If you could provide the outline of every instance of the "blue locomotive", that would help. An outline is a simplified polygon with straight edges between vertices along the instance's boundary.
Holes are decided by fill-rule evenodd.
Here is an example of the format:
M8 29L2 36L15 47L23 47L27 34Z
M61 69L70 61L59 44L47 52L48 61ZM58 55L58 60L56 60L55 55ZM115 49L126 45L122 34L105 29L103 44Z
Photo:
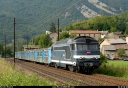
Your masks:
M32 61L39 62L51 65L52 66L59 67L63 67L70 70L70 71L83 72L83 71L89 73L93 71L94 69L99 67L100 65L100 55L99 42L93 38L88 36L78 36L80 37L73 38L69 38L58 41L55 43L50 47L46 49L39 49L35 50L25 51L16 52L16 56L15 57L20 59L24 59Z

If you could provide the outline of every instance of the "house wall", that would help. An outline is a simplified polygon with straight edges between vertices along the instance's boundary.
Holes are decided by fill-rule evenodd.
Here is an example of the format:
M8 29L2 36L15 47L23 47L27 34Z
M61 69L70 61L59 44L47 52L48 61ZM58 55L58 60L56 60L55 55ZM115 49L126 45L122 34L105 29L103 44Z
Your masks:
M114 50L116 51L103 51L103 54L107 57L111 59L115 58L113 57L118 57L118 50ZM126 54L127 56L128 54L128 50L125 50Z
M114 56L117 56L116 51L104 51L104 55L108 57L109 59L113 59Z
M111 45L107 42L106 38L100 45L100 52L104 53L103 52L104 50L102 48L103 45Z
M128 37L126 37L126 41L128 45Z
M128 55L128 50L125 50L126 55Z

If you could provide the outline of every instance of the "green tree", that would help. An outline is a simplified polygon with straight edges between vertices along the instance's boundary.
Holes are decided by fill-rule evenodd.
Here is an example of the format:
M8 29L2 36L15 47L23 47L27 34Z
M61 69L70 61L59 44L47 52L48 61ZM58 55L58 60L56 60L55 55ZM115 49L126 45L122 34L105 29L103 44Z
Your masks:
M112 32L116 32L117 31L115 27L111 27L110 31Z
M52 42L50 36L47 34L42 34L40 39L39 42L39 47L42 48L47 48L52 45Z
M116 28L117 30L122 32L123 34L125 32L126 26L125 22L120 20L117 22Z
M123 48L119 48L121 49L118 49L117 53L119 57L123 56L125 53L125 49Z
M105 68L106 66L107 61L106 56L101 53L100 54L100 63L102 66L102 63Z
M128 29L126 29L124 34L128 34Z
M104 30L103 29L103 25L105 24L98 22L100 23L95 23L93 29L98 29L100 31Z
M0 55L3 56L3 47L0 43Z
M22 51L23 49L23 45L27 45L27 40L23 39L24 38L20 38L17 40L16 47L16 51Z
M50 32L54 32L52 33L56 32L56 28L54 23L52 22L50 26Z
M69 37L72 38L76 37L76 34L72 33L71 33Z
M110 26L108 22L105 22L103 25L102 31L103 30L110 30Z
M6 56L12 56L12 51L10 46L7 46L6 49Z
M31 39L29 44L34 45L32 44L36 45L40 45L38 44L41 37L41 35L38 35L36 36L35 37Z
M69 38L69 36L70 36L68 32L62 32L60 35L59 39L61 40L62 39ZM58 39L58 38L57 37L57 39Z

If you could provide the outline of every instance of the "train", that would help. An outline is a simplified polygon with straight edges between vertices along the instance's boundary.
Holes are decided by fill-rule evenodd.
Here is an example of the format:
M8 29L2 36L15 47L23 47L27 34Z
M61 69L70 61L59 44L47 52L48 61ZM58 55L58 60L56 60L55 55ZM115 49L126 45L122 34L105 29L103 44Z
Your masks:
M20 59L31 61L42 63L46 64L50 66L54 66L56 68L64 68L69 70L73 72L81 72L92 73L94 69L99 68L100 64L100 55L99 42L95 39L89 36L77 36L79 37L72 38L68 38L60 40L53 44L48 48L42 49L37 49L33 50L21 51L15 52L15 58Z

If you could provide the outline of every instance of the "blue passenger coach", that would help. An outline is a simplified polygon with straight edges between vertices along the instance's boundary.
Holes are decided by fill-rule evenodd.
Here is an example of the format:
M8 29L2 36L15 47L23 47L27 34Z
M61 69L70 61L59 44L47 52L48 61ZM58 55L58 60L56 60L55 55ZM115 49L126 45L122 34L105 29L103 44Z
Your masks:
M31 61L37 62L44 63L48 64L51 63L51 48L47 48L49 49L42 49L32 50L24 51L20 51L15 53L15 58L26 60Z

